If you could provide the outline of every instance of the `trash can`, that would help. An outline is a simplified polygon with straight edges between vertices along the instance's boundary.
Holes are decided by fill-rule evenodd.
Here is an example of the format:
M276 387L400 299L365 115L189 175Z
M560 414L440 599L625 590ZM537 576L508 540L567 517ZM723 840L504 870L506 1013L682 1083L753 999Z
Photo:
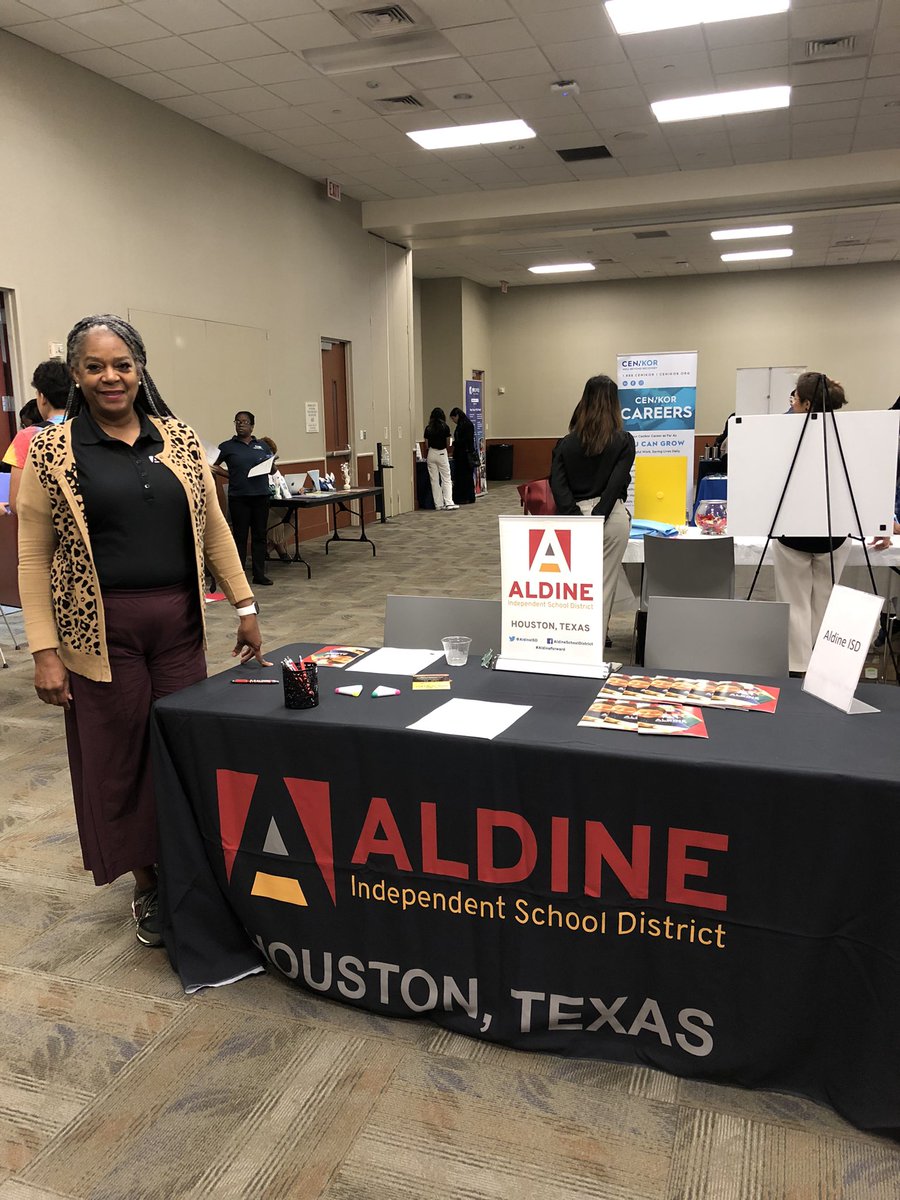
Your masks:
M489 481L507 481L513 479L513 445L509 443L495 443L488 446L486 452L486 476Z

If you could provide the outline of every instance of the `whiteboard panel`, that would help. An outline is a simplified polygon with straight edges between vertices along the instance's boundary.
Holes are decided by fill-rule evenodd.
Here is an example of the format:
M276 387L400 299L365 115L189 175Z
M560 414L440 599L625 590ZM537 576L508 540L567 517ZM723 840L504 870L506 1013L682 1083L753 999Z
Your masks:
M835 421L864 535L875 536L892 531L900 413L889 411L828 414L812 414L808 423L799 415L733 417L729 422L728 533L734 536L764 536L769 533L789 471L791 476L773 535L822 537L828 534L825 476L825 437L826 433L832 536L859 535L834 429ZM792 472L790 466L805 423L806 429Z
M807 369L803 366L766 366L768 367L738 368L736 374L736 388L735 411L737 415L758 415L786 413L790 406L790 394L794 387L798 376Z

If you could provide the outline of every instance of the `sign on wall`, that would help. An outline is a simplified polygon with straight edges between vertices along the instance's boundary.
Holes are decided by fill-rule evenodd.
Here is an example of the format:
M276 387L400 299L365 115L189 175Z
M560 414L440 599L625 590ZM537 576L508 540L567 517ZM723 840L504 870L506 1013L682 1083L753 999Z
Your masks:
M628 502L636 518L681 522L690 506L691 473L696 407L697 352L654 352L619 356L617 362L619 394L625 428L635 437L636 461ZM680 460L677 469L672 460Z
M474 426L475 451L478 460L475 470L475 490L476 496L487 492L485 450L483 394L483 380L466 380L465 387L464 410Z
M566 667L603 664L604 640L602 612L603 574L603 518L577 517L540 517L500 516L502 612L502 657L506 660L540 664L566 674Z

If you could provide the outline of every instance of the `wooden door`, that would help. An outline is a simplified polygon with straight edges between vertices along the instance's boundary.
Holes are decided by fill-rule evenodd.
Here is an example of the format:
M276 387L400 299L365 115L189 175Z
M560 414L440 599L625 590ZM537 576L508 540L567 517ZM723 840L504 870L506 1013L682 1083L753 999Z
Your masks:
M322 343L323 398L326 457L326 472L335 474L335 488L339 490L343 487L342 465L346 463L352 467L349 428L346 343ZM335 511L336 527L344 527L350 523L349 515Z

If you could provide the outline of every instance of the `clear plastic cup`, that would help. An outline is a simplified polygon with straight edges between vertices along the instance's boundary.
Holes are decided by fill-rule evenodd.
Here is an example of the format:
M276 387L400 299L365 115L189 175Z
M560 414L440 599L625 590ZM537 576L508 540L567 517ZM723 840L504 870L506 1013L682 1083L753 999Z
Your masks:
M442 640L446 663L450 666L466 665L471 643L471 637L454 635L445 637Z

